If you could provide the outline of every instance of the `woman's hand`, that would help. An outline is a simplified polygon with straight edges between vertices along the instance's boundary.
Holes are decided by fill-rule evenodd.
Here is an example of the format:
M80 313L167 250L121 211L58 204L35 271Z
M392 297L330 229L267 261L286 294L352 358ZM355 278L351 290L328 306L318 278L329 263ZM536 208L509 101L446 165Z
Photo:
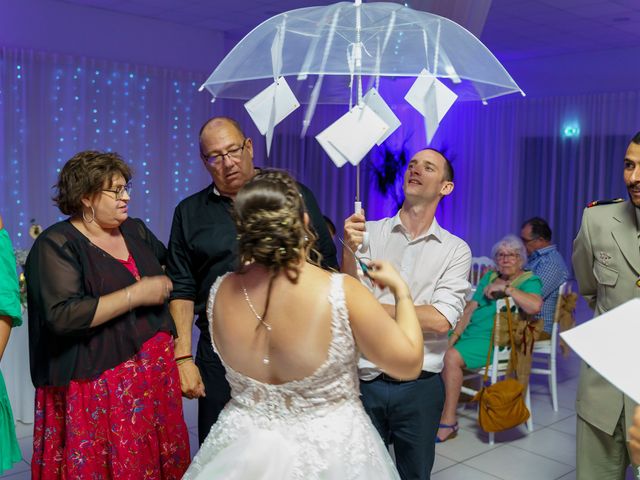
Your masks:
M145 306L158 305L163 303L168 299L169 295L173 288L171 280L167 276L161 275L156 276L142 277L140 281L129 287L132 306Z
M395 296L400 295L408 294L408 287L404 280L390 262L375 260L377 261L372 261L367 264L368 270L368 275L380 288L389 287Z
M508 285L504 282L499 279L486 286L483 292L484 296L491 299L495 299L502 298L507 296L506 291Z

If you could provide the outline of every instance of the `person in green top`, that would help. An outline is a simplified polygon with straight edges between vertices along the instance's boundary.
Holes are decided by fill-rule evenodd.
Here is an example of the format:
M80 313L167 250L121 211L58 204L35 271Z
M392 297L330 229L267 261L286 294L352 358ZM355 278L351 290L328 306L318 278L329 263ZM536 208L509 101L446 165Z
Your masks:
M507 296L511 297L520 310L530 315L535 315L540 311L543 302L541 297L542 285L540 278L523 269L527 259L526 250L521 240L513 235L508 235L499 241L492 249L492 255L497 266L497 271L489 271L482 278L472 299L467 303L462 316L455 329L451 332L449 341L450 347L445 355L442 375L445 385L446 398L436 442L442 442L454 437L458 429L456 410L463 379L463 368L473 369L483 367L486 361L496 308L497 299Z
M12 327L21 325L22 320L18 282L16 271L16 263L12 246L9 236L3 226L2 218L0 216L0 359L1 361ZM2 373L0 371L0 474L7 470L11 469L14 464L22 460L21 452L16 438L14 421Z

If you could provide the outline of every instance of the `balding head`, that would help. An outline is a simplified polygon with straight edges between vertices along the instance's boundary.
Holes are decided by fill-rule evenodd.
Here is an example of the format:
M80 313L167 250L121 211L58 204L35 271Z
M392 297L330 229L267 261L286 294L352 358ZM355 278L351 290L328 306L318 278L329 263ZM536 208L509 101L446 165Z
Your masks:
M222 195L234 198L239 189L254 176L252 140L246 137L237 121L227 117L214 117L206 122L200 130L200 149L201 157L218 190Z
M245 135L239 123L235 120L229 117L223 116L217 116L211 118L204 123L201 128L199 132L199 140L201 155L209 152L203 152L202 148L202 144L203 136L212 130L216 130L221 127L224 126L234 129L238 133L240 137L245 138Z

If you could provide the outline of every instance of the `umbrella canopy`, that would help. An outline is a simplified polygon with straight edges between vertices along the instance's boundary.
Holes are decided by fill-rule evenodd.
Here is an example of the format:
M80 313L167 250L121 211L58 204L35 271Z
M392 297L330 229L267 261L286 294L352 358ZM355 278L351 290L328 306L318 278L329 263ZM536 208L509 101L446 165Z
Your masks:
M339 166L349 162L357 166L356 212L360 211L359 163L373 144L382 142L400 123L378 94L379 77L413 77L418 79L404 98L424 116L429 140L443 116L455 100L479 100L483 102L495 97L522 91L496 58L473 34L449 19L394 3L377 2L363 4L361 0L325 6L304 8L279 14L262 23L241 40L216 68L202 86L216 98L251 100L245 106L260 129L266 136L268 155L275 126L301 103L307 104L301 135L306 133L317 104L349 104L348 112L316 137L335 164Z
M361 80L372 86L379 77L416 77L424 69L442 81L457 94L459 100L486 100L503 95L522 91L492 53L472 34L458 24L441 16L411 9L400 4L380 2L362 4L358 0L325 6L304 8L279 14L262 23L241 40L216 68L203 85L215 98L250 99L279 77L284 75L300 103L326 103L351 103L362 96Z

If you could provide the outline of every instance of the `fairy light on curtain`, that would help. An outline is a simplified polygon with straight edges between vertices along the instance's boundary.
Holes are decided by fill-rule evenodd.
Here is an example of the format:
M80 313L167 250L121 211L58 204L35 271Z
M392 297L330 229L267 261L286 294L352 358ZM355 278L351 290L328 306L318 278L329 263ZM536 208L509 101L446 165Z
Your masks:
M188 141L188 151L193 152L199 152L199 139L198 139L194 129L192 114L193 108L193 104L195 100L195 96L187 96L184 112L186 123L186 129L185 140ZM196 155L189 155L187 163L187 174L184 178L183 193L186 194L190 191L190 178L194 172L194 159L199 157ZM189 86L190 90L195 90L199 86L196 82L192 81Z
M180 122L180 118L178 114L178 110L181 102L179 82L175 81L173 83L173 94L175 98L172 108L172 130L171 134L172 142L172 147L171 155L172 165L174 169L173 174L173 192L179 192L180 174L179 167L180 169L180 162L178 146L178 133Z
M15 209L18 213L18 224L20 231L16 233L18 238L22 238L25 224L25 216L22 196L20 195L21 187L21 178L20 159L25 147L25 120L22 114L25 108L24 100L25 90L25 73L21 64L16 64L15 69L14 76L16 80L12 90L13 96L15 103L13 107L17 119L18 135L15 141L10 158L12 168L13 184L13 200L15 203Z
M134 168L134 185L130 215L144 219L162 240L167 241L174 207L182 199L207 185L210 180L194 163L198 161L197 132L201 123L212 115L213 110L208 98L197 93L197 87L202 80L202 74L63 55L29 51L22 49L0 48L0 177L5 188L0 190L0 211L17 247L30 247L31 240L26 233L32 218L45 227L64 218L53 205L51 188L65 162L78 151L89 149L116 151Z
M194 122L194 111L198 109L201 99L196 95L189 94L197 89L198 83L194 81L173 80L169 101L171 106L170 115L171 125L166 137L170 139L169 152L169 157L171 169L166 186L169 192L176 198L183 198L194 191L193 185L194 175L203 174L202 170L194 168L195 164L199 157L197 135L202 119L198 119Z

